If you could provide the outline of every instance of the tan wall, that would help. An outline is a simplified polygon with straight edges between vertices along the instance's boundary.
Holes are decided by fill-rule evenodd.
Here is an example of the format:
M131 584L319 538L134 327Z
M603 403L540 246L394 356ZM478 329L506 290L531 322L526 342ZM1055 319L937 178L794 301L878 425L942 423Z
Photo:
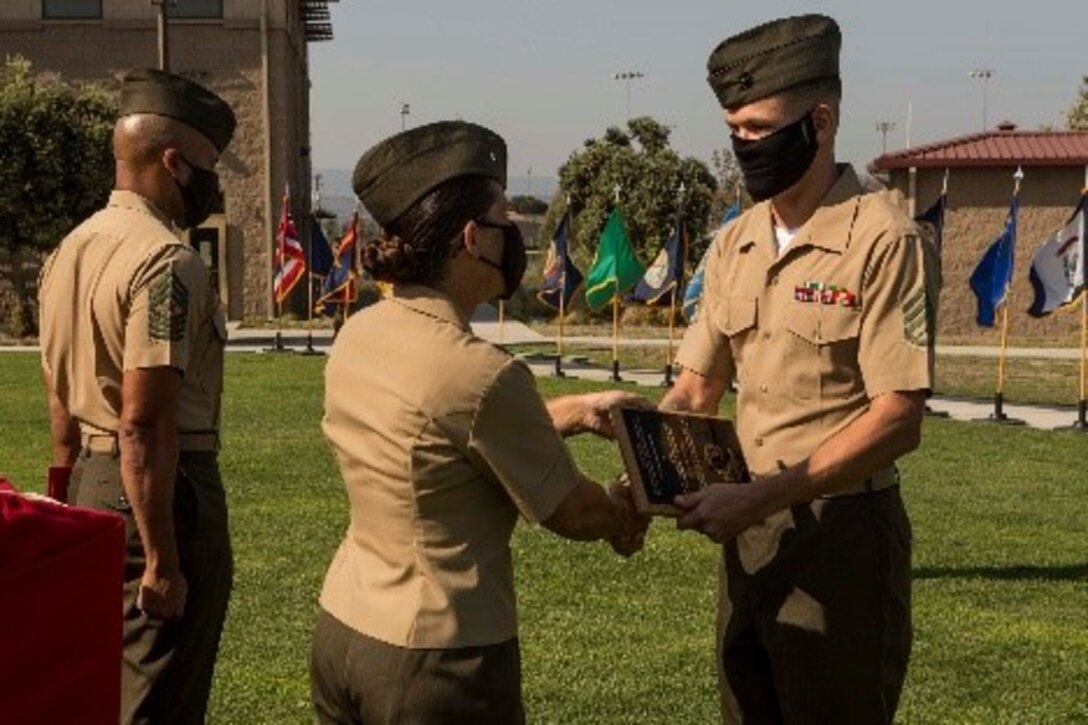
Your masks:
M998 340L998 326L989 331L978 327L975 321L977 303L969 284L970 276L986 249L1002 232L1012 193L1015 167L1001 168L953 168L950 172L942 267L944 281L939 310L939 331L942 336L973 336ZM1013 287L1010 294L1009 336L1011 340L1052 339L1074 341L1079 339L1080 322L1078 314L1057 313L1043 319L1032 318L1026 311L1034 298L1028 275L1031 260L1040 244L1066 223L1076 204L1085 181L1084 167L1024 167L1025 176L1021 188ZM917 174L916 214L923 211L939 196L944 170L940 169L918 169ZM892 172L891 185L907 194L909 185L907 170Z
M291 184L294 213L298 222L309 203L311 169L309 154L309 103L307 49L299 29L296 2L269 0L269 66L270 184L265 184L264 104L258 11L261 0L224 0L224 21L174 21L170 28L171 69L211 88L231 104L239 120L238 130L219 167L226 199L227 232L225 265L228 271L228 314L231 319L271 316L273 309L271 298L272 249L286 182ZM70 81L100 81L116 91L119 79L127 69L157 65L155 10L146 0L103 0L104 21L40 21L41 0L1 0L0 10L0 53L24 55L39 69L57 72ZM304 293L294 295L294 307L304 310Z

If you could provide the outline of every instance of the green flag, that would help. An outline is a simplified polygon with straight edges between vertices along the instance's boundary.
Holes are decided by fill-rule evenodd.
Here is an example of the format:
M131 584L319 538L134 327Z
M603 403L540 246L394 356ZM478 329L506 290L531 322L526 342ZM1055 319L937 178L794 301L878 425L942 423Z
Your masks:
M645 271L635 255L627 235L619 208L613 208L603 230L594 262L586 277L585 286L586 305L595 310L609 304L614 296L628 290L641 280Z

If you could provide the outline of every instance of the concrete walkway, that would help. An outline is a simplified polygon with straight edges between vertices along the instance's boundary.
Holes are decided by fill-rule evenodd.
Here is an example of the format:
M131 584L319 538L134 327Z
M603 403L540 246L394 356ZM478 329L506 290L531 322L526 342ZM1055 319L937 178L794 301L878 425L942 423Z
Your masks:
M515 320L506 320L500 325L496 309L483 305L471 321L474 333L494 343L507 345L548 344L554 341ZM1053 430L1069 427L1077 421L1076 406L1045 406L1004 404L1004 413L1010 419L1035 428ZM928 402L933 412L947 414L952 420L969 421L987 421L995 410L992 402L936 397ZM274 346L276 329L243 329L234 327L230 332L228 351L258 353L267 351ZM611 370L590 365L575 355L564 357L562 368L568 378L608 383L611 377ZM1008 348L1008 357L1054 359L1079 359L1080 350L1065 348ZM661 388L664 377L662 369L650 370L620 370L620 384ZM967 346L963 347L938 346L937 354L985 357L996 357L999 349L992 347ZM554 376L555 367L554 356L537 354L522 357L538 377ZM307 349L308 336L306 329L282 329L281 342L285 348L298 352ZM332 329L315 329L309 339L315 352L327 352L333 341ZM610 337L588 336L565 337L566 342L575 345L610 348L613 342ZM629 338L619 341L622 346L665 346L668 340L659 338ZM37 351L35 346L0 346L0 352Z
M1019 424L1046 430L1056 430L1071 427L1077 420L1076 406L1049 406L1021 405L1005 403L1003 409L1007 424ZM994 411L994 403L943 397L930 398L929 407L936 415L944 414L954 420L992 423L991 417ZM567 378L609 383L613 371L577 361L577 357L564 359L562 369ZM621 382L614 384L663 388L664 374L662 370L620 370ZM548 359L541 355L522 356L537 377L553 377L555 372L554 356Z

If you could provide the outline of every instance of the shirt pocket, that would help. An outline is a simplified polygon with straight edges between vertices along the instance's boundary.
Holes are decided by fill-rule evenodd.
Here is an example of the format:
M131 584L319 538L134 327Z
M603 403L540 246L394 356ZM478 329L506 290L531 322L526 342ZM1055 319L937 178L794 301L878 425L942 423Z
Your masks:
M715 325L724 336L733 337L745 333L755 326L757 316L756 312L757 306L757 299L748 297L727 297L719 301L715 316Z
M753 297L728 296L722 299L719 303L715 317L715 325L729 343L732 357L738 372L744 373L743 354L745 347L756 328L757 317L757 299Z
M784 360L789 371L788 378L793 395L800 399L830 399L849 396L860 390L860 371L858 363L858 341L861 324L860 310L836 306L815 306L799 304L790 311L786 324L790 337Z

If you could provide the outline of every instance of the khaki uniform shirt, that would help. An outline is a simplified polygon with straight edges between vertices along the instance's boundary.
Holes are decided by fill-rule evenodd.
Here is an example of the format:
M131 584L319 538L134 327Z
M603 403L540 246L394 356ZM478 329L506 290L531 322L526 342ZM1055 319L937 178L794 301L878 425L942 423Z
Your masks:
M517 635L513 569L509 541L519 513L533 523L548 518L578 482L577 470L538 393L530 370L505 352L474 336L450 300L436 291L418 286L396 286L389 297L354 315L341 330L327 364L324 430L338 462L350 503L350 527L328 571L321 597L322 608L358 632L393 645L411 648L452 648L501 643Z
M114 190L106 208L86 220L65 238L44 264L39 284L42 362L58 396L86 433L116 432L120 415L122 374L127 370L169 366L184 374L179 396L178 432L204 432L218 429L223 371L223 351L226 338L225 319L207 267L195 251L176 237L166 216L138 193ZM178 444L185 448L184 435Z
M930 390L933 381L935 317L938 277L931 246L919 238L915 224L895 204L889 192L864 193L852 168L846 166L818 209L779 257L769 202L760 203L718 233L708 263L700 315L686 333L677 356L678 364L701 374L738 382L737 432L751 472L757 476L768 475L807 459L821 444L853 422L882 392ZM759 526L744 535L757 537Z

